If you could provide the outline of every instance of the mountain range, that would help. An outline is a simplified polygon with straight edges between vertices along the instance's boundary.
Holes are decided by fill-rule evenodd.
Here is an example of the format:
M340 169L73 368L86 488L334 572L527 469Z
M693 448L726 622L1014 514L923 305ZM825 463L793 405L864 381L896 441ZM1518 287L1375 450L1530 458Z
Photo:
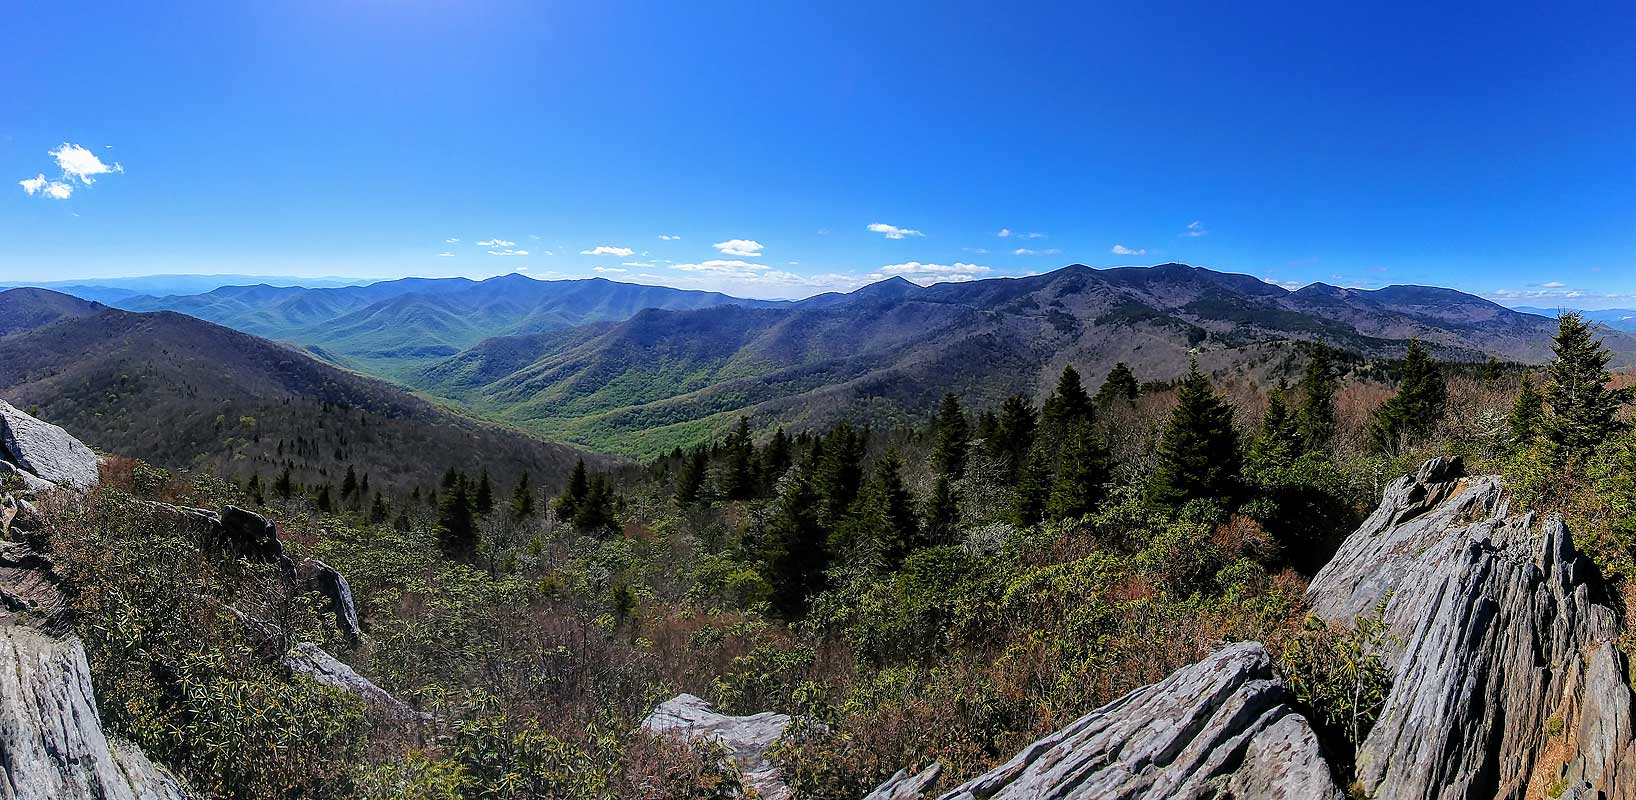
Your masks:
M408 393L394 385L329 365L293 348L178 313L133 313L41 289L24 288L0 292L0 397L61 426L101 450L128 454L170 468L207 468L216 474L243 479L258 473L266 483L287 466L301 483L338 482L349 466L370 477L376 488L402 490L433 486L448 467L514 476L527 469L537 485L556 486L583 453L489 422L479 421Z
M1562 311L1575 311L1585 318L1612 329L1629 332L1636 332L1636 309L1623 309L1579 310L1566 308L1562 309L1551 309L1531 307L1518 307L1518 311L1551 317L1555 317Z

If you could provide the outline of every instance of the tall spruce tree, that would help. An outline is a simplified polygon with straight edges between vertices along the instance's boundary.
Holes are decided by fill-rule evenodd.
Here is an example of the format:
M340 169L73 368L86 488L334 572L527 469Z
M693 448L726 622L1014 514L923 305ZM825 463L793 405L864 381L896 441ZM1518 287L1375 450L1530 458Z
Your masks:
M758 466L760 470L761 490L762 495L771 494L779 478L785 474L793 462L793 458L790 439L783 428L779 428L763 449L758 460Z
M750 431L747 417L740 416L737 424L724 443L727 459L726 468L722 476L722 493L728 500L743 501L756 497L759 482L755 462L755 450Z
M858 496L864 473L864 459L868 444L868 432L855 429L848 422L841 422L820 440L822 446L814 448L811 456L815 465L812 480L814 490L820 498L820 520L825 526L839 523Z
M1403 363L1398 392L1377 410L1369 428L1371 443L1378 452L1397 455L1430 436L1445 414L1447 398L1446 382L1439 365L1418 340L1411 340Z
M1140 393L1140 386L1133 372L1125 362L1117 362L1111 369L1093 399L1096 404L1106 406L1116 401L1133 402Z
M485 468L481 471L473 499L473 506L476 513L480 515L486 515L492 511L494 506L493 490L487 470Z
M1561 315L1554 343L1555 360L1548 366L1544 397L1549 410L1543 425L1543 433L1552 450L1553 458L1560 464L1579 462L1624 426L1618 418L1619 409L1632 400L1632 388L1613 390L1607 385L1611 377L1606 367L1612 356L1594 336L1591 326L1580 314L1569 312Z
M1525 373L1507 421L1510 448L1515 452L1522 452L1530 448L1540 435L1543 429L1545 413L1543 397L1536 388L1532 376Z
M572 524L582 531L594 533L608 530L618 526L614 511L614 494L611 482L603 474L597 474L589 480L585 497L576 505Z
M373 524L384 524L388 518L389 512L388 507L381 493L375 492L371 506L368 519Z
M478 533L472 509L467 481L457 480L449 491L445 493L439 512L437 531L440 550L449 558L462 561L470 561L477 553Z
M583 459L578 459L565 488L555 501L554 510L559 518L566 521L573 521L590 493L590 483Z
M1108 451L1088 420L1080 420L1068 426L1064 432L1064 440L1058 452L1056 471L1044 509L1046 516L1052 519L1069 519L1092 513L1103 498L1110 473Z
M1248 452L1247 465L1253 473L1262 474L1291 466L1300 455L1303 443L1296 416L1290 410L1286 402L1287 387L1282 382L1270 395L1260 431L1252 442Z
M1176 403L1157 449L1157 465L1149 487L1149 498L1155 502L1178 507L1194 499L1229 498L1236 493L1241 463L1238 437L1233 426L1234 413L1230 405L1215 392L1210 382L1194 361L1179 388Z
M934 424L936 439L933 452L933 465L939 474L948 477L951 481L959 479L963 474L971 438L971 428L957 396L951 392L943 396Z
M678 504L685 507L697 502L700 498L708 472L708 452L702 445L691 450L676 473L675 484L675 496Z
M1295 415L1303 451L1319 451L1329 447L1337 428L1335 398L1338 388L1338 373L1331 347L1322 343L1316 343L1307 347L1307 362L1298 385L1299 405Z
M947 543L953 539L959 522L958 498L952 481L948 475L938 475L934 481L932 494L925 502L923 531L928 544L936 545Z
M510 506L510 512L513 519L517 521L522 521L533 515L535 508L534 492L531 486L529 472L525 470L521 474L520 478L513 491Z
M1088 420L1092 412L1092 402L1084 387L1079 374L1072 365L1066 365L1060 375L1053 392L1043 405L1042 412L1043 423L1050 426L1066 426L1077 420Z
M846 518L831 536L831 551L840 555L863 548L874 553L880 559L882 568L892 569L900 564L919 541L919 521L915 512L913 499L901 479L901 461L895 451L889 451L876 460L857 500L849 511Z
M781 484L771 517L768 521L762 546L767 580L773 586L773 605L788 618L795 618L804 612L808 596L822 589L830 558L825 531L819 520L819 498L806 471L802 469L791 473Z
M1010 396L1003 402L999 413L994 444L990 451L1005 462L1006 474L1001 477L1009 482L1014 481L1021 470L1035 441L1038 424L1038 414L1033 404L1026 396L1015 394Z
M1048 462L1050 457L1044 442L1037 442L1023 461L1017 473L1011 513L1012 523L1022 527L1036 525L1044 519L1046 504L1051 492L1051 473Z

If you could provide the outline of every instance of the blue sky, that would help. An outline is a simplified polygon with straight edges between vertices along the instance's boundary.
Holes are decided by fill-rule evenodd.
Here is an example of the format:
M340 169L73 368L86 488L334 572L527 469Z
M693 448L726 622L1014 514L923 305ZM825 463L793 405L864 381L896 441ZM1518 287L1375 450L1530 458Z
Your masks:
M1013 8L1008 4L328 2L176 4L167 9L7 2L8 44L0 58L0 281L184 272L360 276L529 274L541 277L593 275L770 297L800 296L897 273L922 281L1036 273L1074 262L1102 266L1180 261L1289 283L1444 284L1516 304L1636 305L1636 13L1620 5L1425 9L1424 4L1083 4Z

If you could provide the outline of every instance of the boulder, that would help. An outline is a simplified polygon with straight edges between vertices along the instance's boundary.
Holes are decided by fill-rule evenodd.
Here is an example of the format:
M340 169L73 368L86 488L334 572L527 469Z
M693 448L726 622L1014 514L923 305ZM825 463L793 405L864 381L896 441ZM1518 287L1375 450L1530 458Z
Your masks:
M192 796L184 784L133 747L109 739L102 730L83 647L77 638L56 638L26 626L0 627L0 795L11 800L181 800Z
M95 485L99 477L98 458L88 447L59 427L37 419L0 400L0 461L7 461L41 479L62 486L83 490Z
M326 603L339 631L345 636L354 648L362 642L362 633L351 589L344 576L324 562L314 558L306 558L296 568L296 574L305 589L319 594L326 598Z
M792 722L788 715L764 712L748 716L733 716L717 713L709 703L694 695L684 693L661 704L643 720L642 727L649 732L671 734L689 738L702 738L714 740L726 746L743 774L745 784L754 789L762 800L788 800L791 793L782 780L776 767L767 757L766 752Z
M38 493L56 489L56 485L25 470L5 460L4 454L0 452L0 486L4 486L8 479L15 480L24 492Z
M941 764L935 763L917 773L911 773L907 770L900 770L885 782L865 796L863 800L920 800L928 795L934 788L941 776Z
M1624 661L1614 644L1620 625L1592 563L1576 549L1562 520L1513 512L1501 481L1494 477L1462 478L1457 463L1439 459L1390 484L1380 506L1311 582L1307 596L1316 615L1343 624L1378 610L1392 637L1382 654L1395 677L1382 713L1357 753L1358 782L1376 800L1415 798L1527 798L1553 796L1627 798L1636 793L1636 766L1633 762L1633 702Z
M290 650L283 658L284 666L293 672L307 675L322 684L336 688L359 697L374 710L390 718L408 720L429 720L431 715L418 711L370 681L317 645L309 642L303 642Z
M1140 688L1090 713L1061 730L1028 746L1006 763L943 794L942 800L1039 800L1075 798L1245 798L1301 800L1339 800L1343 797L1311 727L1292 705L1293 698L1274 671L1272 659L1260 642L1232 644L1150 686ZM903 778L895 777L870 797L913 797Z

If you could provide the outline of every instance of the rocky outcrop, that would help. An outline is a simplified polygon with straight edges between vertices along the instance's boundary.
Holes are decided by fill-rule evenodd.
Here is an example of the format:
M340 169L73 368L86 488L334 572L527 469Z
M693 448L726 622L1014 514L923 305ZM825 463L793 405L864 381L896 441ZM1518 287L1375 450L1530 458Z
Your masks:
M296 567L297 578L306 590L319 594L325 598L327 607L334 619L337 628L353 647L358 647L362 640L362 633L350 586L343 575L322 561L309 557Z
M59 639L25 626L0 627L0 782L0 796L22 800L178 800L192 796L183 784L136 749L108 739L101 728L84 651L76 637Z
M933 790L941 776L942 764L935 763L917 773L911 773L907 770L900 770L885 782L865 796L863 800L920 800L928 795Z
M765 753L792 722L788 715L766 712L748 716L733 716L718 714L708 702L692 694L682 694L659 705L642 723L643 728L654 733L666 733L691 738L704 738L716 741L726 746L743 774L745 784L753 788L762 800L789 800L790 791Z
M1144 687L1090 713L1065 728L1029 746L1006 763L941 795L942 800L1042 800L1062 798L1259 798L1297 800L1339 799L1343 797L1311 727L1292 705L1291 696L1274 671L1271 658L1259 642L1232 644L1152 685ZM911 778L902 772L869 796L877 798L909 798L921 795L928 789L925 772Z
M59 427L27 415L0 399L0 461L8 462L35 477L53 484L83 490L93 486L99 478L99 463L95 454L86 446Z
M309 642L303 642L294 647L283 658L284 666L293 672L307 675L320 683L357 696L372 708L390 718L409 720L430 720L430 715L418 711L370 681L317 645Z
M1527 798L1553 796L1624 798L1636 795L1636 766L1633 762L1633 697L1626 681L1626 664L1612 643L1619 631L1616 613L1598 596L1603 587L1591 562L1577 551L1562 520L1513 512L1499 478L1462 477L1458 461L1439 459L1390 484L1379 507L1311 583L1307 597L1316 615L1343 624L1379 610L1393 638L1383 654L1395 676L1385 708L1357 754L1359 782L1377 800L1417 798Z

